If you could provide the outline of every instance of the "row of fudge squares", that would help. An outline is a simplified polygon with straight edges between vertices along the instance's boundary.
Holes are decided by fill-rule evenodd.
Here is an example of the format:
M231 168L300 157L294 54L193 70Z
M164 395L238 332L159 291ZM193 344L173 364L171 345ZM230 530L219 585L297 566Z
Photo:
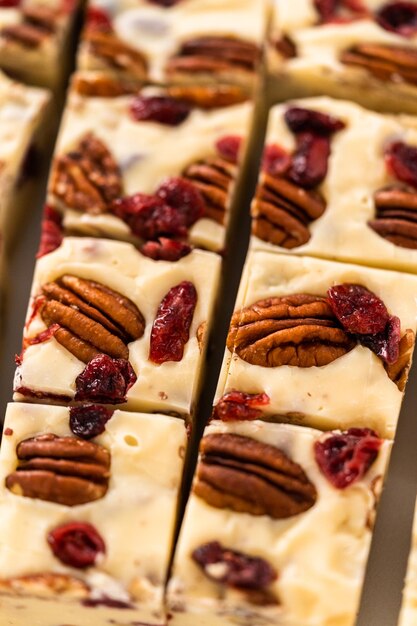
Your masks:
M324 94L356 101L365 106L379 110L416 113L417 75L416 71L417 49L417 6L414 1L392 0L329 0L295 0L291 2L276 0L272 31L268 48L269 71L274 78L281 99Z
M167 596L164 592L172 546L174 521L187 438L183 421L174 417L113 410L90 404L74 408L17 403L8 407L0 459L1 551L0 603L2 618L14 626L25 626L35 616L41 626L54 626L70 620L72 626L117 626L220 625L352 626L363 579L376 508L392 444L369 429L323 432L298 426L252 421L226 422L214 419L204 432L193 491L189 500Z

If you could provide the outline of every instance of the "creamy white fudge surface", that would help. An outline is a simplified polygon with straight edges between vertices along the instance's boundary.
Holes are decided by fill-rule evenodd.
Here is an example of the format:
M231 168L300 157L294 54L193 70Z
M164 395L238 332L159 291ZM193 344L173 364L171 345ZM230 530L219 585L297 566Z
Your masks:
M219 626L228 625L251 626L350 626L354 624L372 532L372 520L391 446L390 441L383 442L376 459L362 478L344 489L334 487L316 463L314 445L332 434L295 426L271 424L259 421L222 423L215 421L206 428L205 435L228 434L243 436L276 447L301 467L316 490L317 498L313 506L304 512L282 519L275 519L267 515L254 516L246 512L236 512L227 508L215 508L193 492L189 500L175 556L174 567L168 590L168 608L173 616L171 624L181 626ZM276 605L251 604L242 590L234 589L213 580L223 573L212 565L212 580L208 577L192 557L193 551L210 542L218 542L225 548L266 560L278 575L266 590L278 600Z
M323 94L354 100L366 106L385 111L416 113L416 86L393 72L390 80L382 80L363 68L345 64L340 61L341 53L354 46L366 43L409 47L416 54L417 32L407 37L381 27L373 17L374 13L387 4L386 0L362 0L361 4L371 12L371 16L358 18L353 21L336 21L319 25L320 17L314 5L314 0L274 0L274 14L271 41L268 50L270 72L279 79L277 86L277 93L281 99L306 95ZM285 59L276 51L275 42L284 36L290 38L296 49L296 55L292 58Z
M68 65L69 45L70 33L77 9L78 0L24 0L14 6L0 8L0 68L11 72L25 82L54 89L58 88L64 78L65 69Z
M33 305L45 284L67 274L98 282L128 298L138 307L145 320L145 330L141 338L128 344L130 362L138 378L127 394L127 406L132 410L190 413L197 391L208 332L210 327L221 263L220 258L211 253L195 250L177 262L154 261L142 255L130 244L98 239L81 238L65 238L63 244L53 252L38 260L36 267L24 338L25 342L47 329L38 312L33 317ZM15 378L15 391L25 388L23 393L73 398L76 390L75 381L86 365L60 344L53 337L40 343L28 346L24 351ZM168 361L158 365L149 360L150 338L153 324L159 305L168 292L183 281L192 282L197 292L197 300L187 341L181 361ZM202 322L207 322L201 349L196 334ZM15 397L22 400L22 395L18 392Z
M69 426L69 408L19 403L9 405L5 425L5 432L0 458L0 507L1 513L0 604L3 623L18 626L31 623L54 626L63 622L76 626L115 624L130 624L135 621L158 625L164 623L163 590L169 560L187 434L182 420L157 414L148 415L117 410L106 424L104 432L91 441L107 449L111 457L108 490L103 498L81 505L70 506L16 494L5 487L5 478L15 470L17 465L16 446L24 440L47 433L63 437L73 436ZM103 539L106 549L93 566L83 569L67 565L54 555L48 544L47 535L56 528L71 522L90 523ZM49 576L68 576L75 580L73 588L56 594ZM83 602L107 599L127 604L130 608L121 608L100 605L88 607ZM40 575L37 583L24 578L18 593L12 579Z
M281 421L288 421L323 429L358 427L371 427L382 437L393 438L401 405L403 394L384 369L383 361L369 349L358 344L353 349L324 366L301 367L289 365L270 367L250 364L234 353L226 351L217 392L217 400L231 389L249 393L267 393L271 403L261 408L265 415ZM332 286L344 283L360 284L378 296L384 303L390 315L398 316L401 323L401 336L409 329L415 334L417 321L417 307L416 300L417 280L414 276L346 264L342 264L305 257L293 257L262 251L252 251L248 258L235 307L235 311L267 298L298 294L308 294L326 297L327 291Z
M55 153L55 159L73 150L87 133L91 133L105 144L119 167L122 179L123 195L128 196L139 192L153 194L168 177L181 176L185 168L196 163L219 156L215 143L224 136L236 135L245 140L249 134L252 120L253 104L248 102L211 110L192 108L187 118L177 126L171 126L153 121L135 121L130 111L136 96L121 96L113 98L85 97L74 92L70 94ZM134 234L126 222L110 212L95 214L78 210L73 206L65 206L63 201L55 196L50 181L49 189L49 202L64 212L63 229L71 233L106 237L140 243L139 237ZM225 225L207 217L200 218L190 227L188 236L190 243L203 248L218 251L224 248L228 211L232 202L235 183L231 181L226 209ZM157 88L145 88L140 93L145 97L162 96L166 93ZM239 157L244 155L244 144Z
M91 10L97 9L105 11L110 19L113 31L119 41L143 55L145 66L143 80L159 83L174 82L202 83L225 82L242 84L243 87L252 87L256 77L255 71L246 69L234 64L228 65L229 57L225 56L226 64L212 71L204 60L198 70L185 71L177 70L170 75L166 70L169 60L179 52L183 43L202 37L223 37L241 40L257 46L260 50L265 36L267 17L267 3L262 0L180 0L169 7L164 7L162 3L145 0L125 0L121 2L113 0L93 0L88 3ZM80 69L106 69L112 72L117 71L117 65L108 63L92 51L86 36L84 42L80 47L78 65Z
M345 123L345 128L332 135L328 170L325 180L318 188L327 205L323 215L309 224L310 238L306 244L289 249L264 241L256 236L252 236L252 247L256 249L274 250L284 253L309 255L417 273L417 250L403 247L387 240L369 226L368 222L376 219L377 213L374 197L375 192L389 185L400 183L389 172L384 160L385 147L392 141L401 141L411 146L417 146L417 126L413 118L405 116L390 116L371 112L355 104L323 97L304 99L273 107L270 114L265 145L275 144L281 146L290 154L294 151L296 138L285 122L284 114L292 106L318 111L335 117ZM258 182L262 183L262 173ZM253 201L253 211L257 204Z
M417 623L417 511L415 514L412 535L412 540L411 549L409 557L407 571L403 593L403 599L398 626L415 626Z

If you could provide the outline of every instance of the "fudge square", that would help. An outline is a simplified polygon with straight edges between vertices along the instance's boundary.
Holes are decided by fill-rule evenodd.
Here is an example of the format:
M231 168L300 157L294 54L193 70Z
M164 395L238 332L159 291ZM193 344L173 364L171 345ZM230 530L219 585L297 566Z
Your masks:
M122 93L127 87L126 83L108 78L102 73L76 73L61 129L54 158L48 193L49 207L58 210L62 229L69 234L99 236L131 241L137 245L163 237L182 241L182 247L192 245L217 251L224 249L226 231L235 188L252 122L253 104L248 101L242 103L232 90L217 88L167 89L148 87L132 94Z
M415 2L372 0L325 2L321 0L275 0L275 14L273 32L269 48L269 65L271 73L277 78L277 92L282 100L289 97L324 94L356 101L371 108L387 111L416 113L417 75L416 65L417 53L417 6Z
M417 177L412 165L417 159L417 123L411 116L390 116L371 112L351 103L322 97L302 100L273 107L270 114L262 168L255 198L252 203L252 230L254 247L316 256L417 273Z
M104 70L110 74L142 83L146 82L164 84L235 84L250 93L256 85L261 59L261 50L266 32L267 12L267 3L261 0L178 0L173 2L138 0L126 0L122 2L111 0L95 0L89 2L86 24L78 58L78 69Z
M213 422L207 427L200 445L200 457L175 556L173 572L168 589L168 610L172 613L172 626L222 626L238 624L242 626L354 626L370 543L375 510L392 444L381 439L371 429L356 429L323 433L309 428L256 421Z
M144 256L130 244L99 239L65 238L61 246L37 261L24 336L22 354L17 358L18 364L15 380L16 399L45 400L54 402L87 401L124 405L130 410L173 412L187 416L192 410L204 361L206 341L211 322L221 262L217 254L196 250L176 262L156 261Z
M304 257L294 257L254 250L248 258L228 335L226 352L217 392L217 400L234 391L249 394L261 394L262 415L267 419L297 423L324 429L359 427L373 428L382 437L393 438L414 348L417 314L417 277L347 264L341 264Z
M102 406L89 404L74 408L17 403L8 406L0 458L0 502L2 533L0 540L0 604L3 623L24 626L33 623L51 626L70 620L72 626L147 624L161 626L166 623L163 605L163 591L171 551L177 502L182 473L184 452L187 440L185 422L169 416L109 410Z

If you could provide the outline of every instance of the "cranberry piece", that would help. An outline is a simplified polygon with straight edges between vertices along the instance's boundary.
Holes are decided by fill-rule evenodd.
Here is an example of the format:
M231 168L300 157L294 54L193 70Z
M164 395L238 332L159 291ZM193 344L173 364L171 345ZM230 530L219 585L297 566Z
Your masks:
M0 0L0 8L12 8L20 6L22 0Z
M135 121L153 121L170 126L176 126L182 123L189 115L191 111L191 107L188 103L166 96L144 96L140 95L134 98L130 106L130 113Z
M234 163L237 163L242 143L242 137L235 135L229 135L223 137L216 141L216 148L219 154L225 159Z
M139 193L117 199L112 204L111 208L115 215L127 223L134 234L144 239L155 239L161 236L184 237L187 233L185 212L182 212L175 208L166 204L160 197Z
M192 552L192 559L202 568L206 576L212 580L239 589L250 589L257 590L265 588L277 579L277 573L266 560L258 557L252 557L243 553L226 548L216 541L204 544ZM217 570L209 566L214 565L224 565Z
M103 406L95 404L86 404L82 406L74 407L70 407L70 417L69 422L70 428L74 435L87 440L95 437L103 433L107 422L113 416L113 412Z
M159 5L163 7L169 7L173 6L182 0L148 0L151 4L155 4Z
M115 359L103 354L99 354L88 363L83 371L76 379L76 389L75 400L83 401L86 400L92 400L97 402L115 404L124 402L127 393L137 379L137 377L130 363L124 359Z
M39 249L35 258L40 258L43 256L52 252L60 246L63 240L62 225L62 216L57 210L47 204L44 208Z
M417 31L417 5L412 2L399 1L397 2L390 2L380 8L376 14L376 21L381 27L389 31L392 31L404 37L412 37Z
M335 14L337 9L338 4L338 0L314 0L315 7L319 14L321 19L321 21L325 22L331 20Z
M330 152L330 138L306 132L297 134L297 147L292 159L292 164L288 174L288 178L297 185L307 189L313 188L321 183L326 177Z
M391 144L387 149L385 153L385 160L389 171L399 180L415 187L417 187L417 147L408 145L403 142L398 141Z
M169 290L159 305L156 317L154 321L151 333L149 359L153 362L159 364L169 361L180 361L183 357L184 348L189 338L189 332L197 300L197 293L193 284L188 281L184 281Z
M213 411L213 418L225 421L248 420L255 420L262 416L262 410L256 407L269 405L270 399L268 395L264 393L260 394L249 394L237 391L231 391L223 396L218 402Z
M158 241L149 241L142 246L141 251L142 254L154 260L159 261L159 260L175 262L187 255L192 251L192 246L184 242L161 237Z
M326 23L331 21L344 22L349 21L349 17L341 18L340 20L336 19L339 12L344 9L350 13L353 14L351 19L357 17L366 16L369 12L367 8L363 3L362 0L314 0L315 6L319 14L322 22Z
M48 534L47 541L55 556L64 564L75 568L84 569L94 565L98 557L105 553L105 544L102 538L97 531L91 524L82 522L70 522L56 528Z
M335 117L313 110L306 109L299 107L290 107L286 112L284 117L287 125L292 132L296 134L300 133L309 132L327 137L345 128L345 123Z
M86 27L91 30L110 31L112 30L112 23L111 18L107 12L102 8L90 6L87 10L86 17Z
M398 360L400 353L401 330L401 326L399 318L395 316L390 316L388 321L383 331L372 335L361 335L357 337L360 343L370 349L387 364L393 364Z
M31 345L35 345L46 342L52 338L60 327L56 322L49 327L43 331L42 331L33 337L24 340L24 344L25 348Z
M362 285L345 283L331 287L328 291L328 302L333 312L344 328L348 332L361 335L374 335L384 331L389 320L389 315L386 306L378 296Z
M278 177L286 173L291 164L291 157L282 147L276 144L271 144L266 146L265 146L262 159L262 169L273 177Z
M155 194L165 203L179 212L182 216L187 227L191 226L199 219L203 216L205 209L205 203L203 197L200 192L191 182L184 178L180 177L171 177L164 181Z
M314 446L315 459L321 470L335 488L344 489L363 477L375 460L383 440L371 429L352 428L344 432L327 437L324 441L317 441Z

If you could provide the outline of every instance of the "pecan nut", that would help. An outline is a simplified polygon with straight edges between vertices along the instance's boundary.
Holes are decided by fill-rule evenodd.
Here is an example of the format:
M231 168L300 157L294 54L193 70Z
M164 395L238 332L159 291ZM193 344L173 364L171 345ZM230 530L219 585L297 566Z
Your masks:
M375 192L374 196L374 200L376 211L376 219L368 221L368 225L379 235L395 245L410 249L417 249L417 191L411 187L403 185L393 185L381 189Z
M136 94L138 90L137 84L126 80L110 76L104 73L92 72L87 73L76 73L72 80L72 90L82 96L90 97L113 98L126 95Z
M76 506L100 499L106 494L108 487L110 463L110 454L105 448L95 443L71 437L60 437L49 433L22 441L18 445L16 451L19 462L17 469L6 477L6 487L15 494L26 497L39 499L69 506Z
M237 173L237 165L220 157L212 157L190 165L186 168L182 175L193 183L203 197L205 204L205 216L221 224L224 224L226 212L229 204L231 187L235 180Z
M91 133L87 133L81 139L73 150L55 159L51 175L50 190L52 194L70 208L80 211L84 211L93 214L99 214L107 211L110 204L122 195L122 177L118 166L111 153L103 142Z
M363 68L379 79L384 80L398 80L399 76L404 82L412 84L417 84L417 51L411 47L376 43L365 43L356 46L342 53L341 58L342 63L356 67Z
M316 488L310 481L300 465L291 460L284 452L276 447L240 435L220 433L205 436L201 443L201 458L197 471L197 478L194 488L195 494L203 499L210 505L217 508L227 508L240 513L248 513L252 515L267 515L275 519L282 519L292 517L308 510L314 505L317 498Z
M290 249L300 246L308 242L311 236L308 226L311 222L319 218L324 212L327 204L318 192L304 189L281 177L272 176L263 171L251 209L253 219L252 224L252 231L254 235L265 241Z
M399 357L393 364L384 363L385 369L389 377L397 386L400 391L404 391L406 385L411 364L411 360L415 341L415 334L411 329L407 329L400 341L399 348Z
M31 48L39 47L44 41L48 37L55 32L56 28L57 13L47 7L37 6L32 7L23 7L21 13L22 21L16 24L12 24L1 29L0 34L5 38L19 44L24 47Z
M37 597L63 597L73 599L83 599L89 596L90 591L88 586L81 580L70 575L46 572L48 573L33 574L22 576L18 576L6 579L0 579L0 593Z
M247 93L240 87L236 85L228 85L217 85L213 86L209 85L174 85L167 88L167 94L174 98L203 109L211 109L229 106L241 103L248 99Z
M54 332L55 339L81 361L86 363L99 354L106 354L111 357L127 359L129 355L128 343L140 338L144 334L145 322L140 311L132 301L106 286L96 282L71 275L65 275L56 281L46 284L41 288L44 299L41 303L39 311L44 323L49 327L58 325Z
M146 80L147 74L147 61L145 56L139 51L131 47L116 36L113 32L93 29L86 29L84 39L91 55L96 58L107 67L115 70L117 74L121 74L125 78L142 82Z
M356 343L343 329L333 313L325 298L306 294L297 294L289 296L274 297L256 302L250 306L234 312L227 340L228 349L250 364L268 367L287 365L302 367L323 366L344 355L355 347Z

